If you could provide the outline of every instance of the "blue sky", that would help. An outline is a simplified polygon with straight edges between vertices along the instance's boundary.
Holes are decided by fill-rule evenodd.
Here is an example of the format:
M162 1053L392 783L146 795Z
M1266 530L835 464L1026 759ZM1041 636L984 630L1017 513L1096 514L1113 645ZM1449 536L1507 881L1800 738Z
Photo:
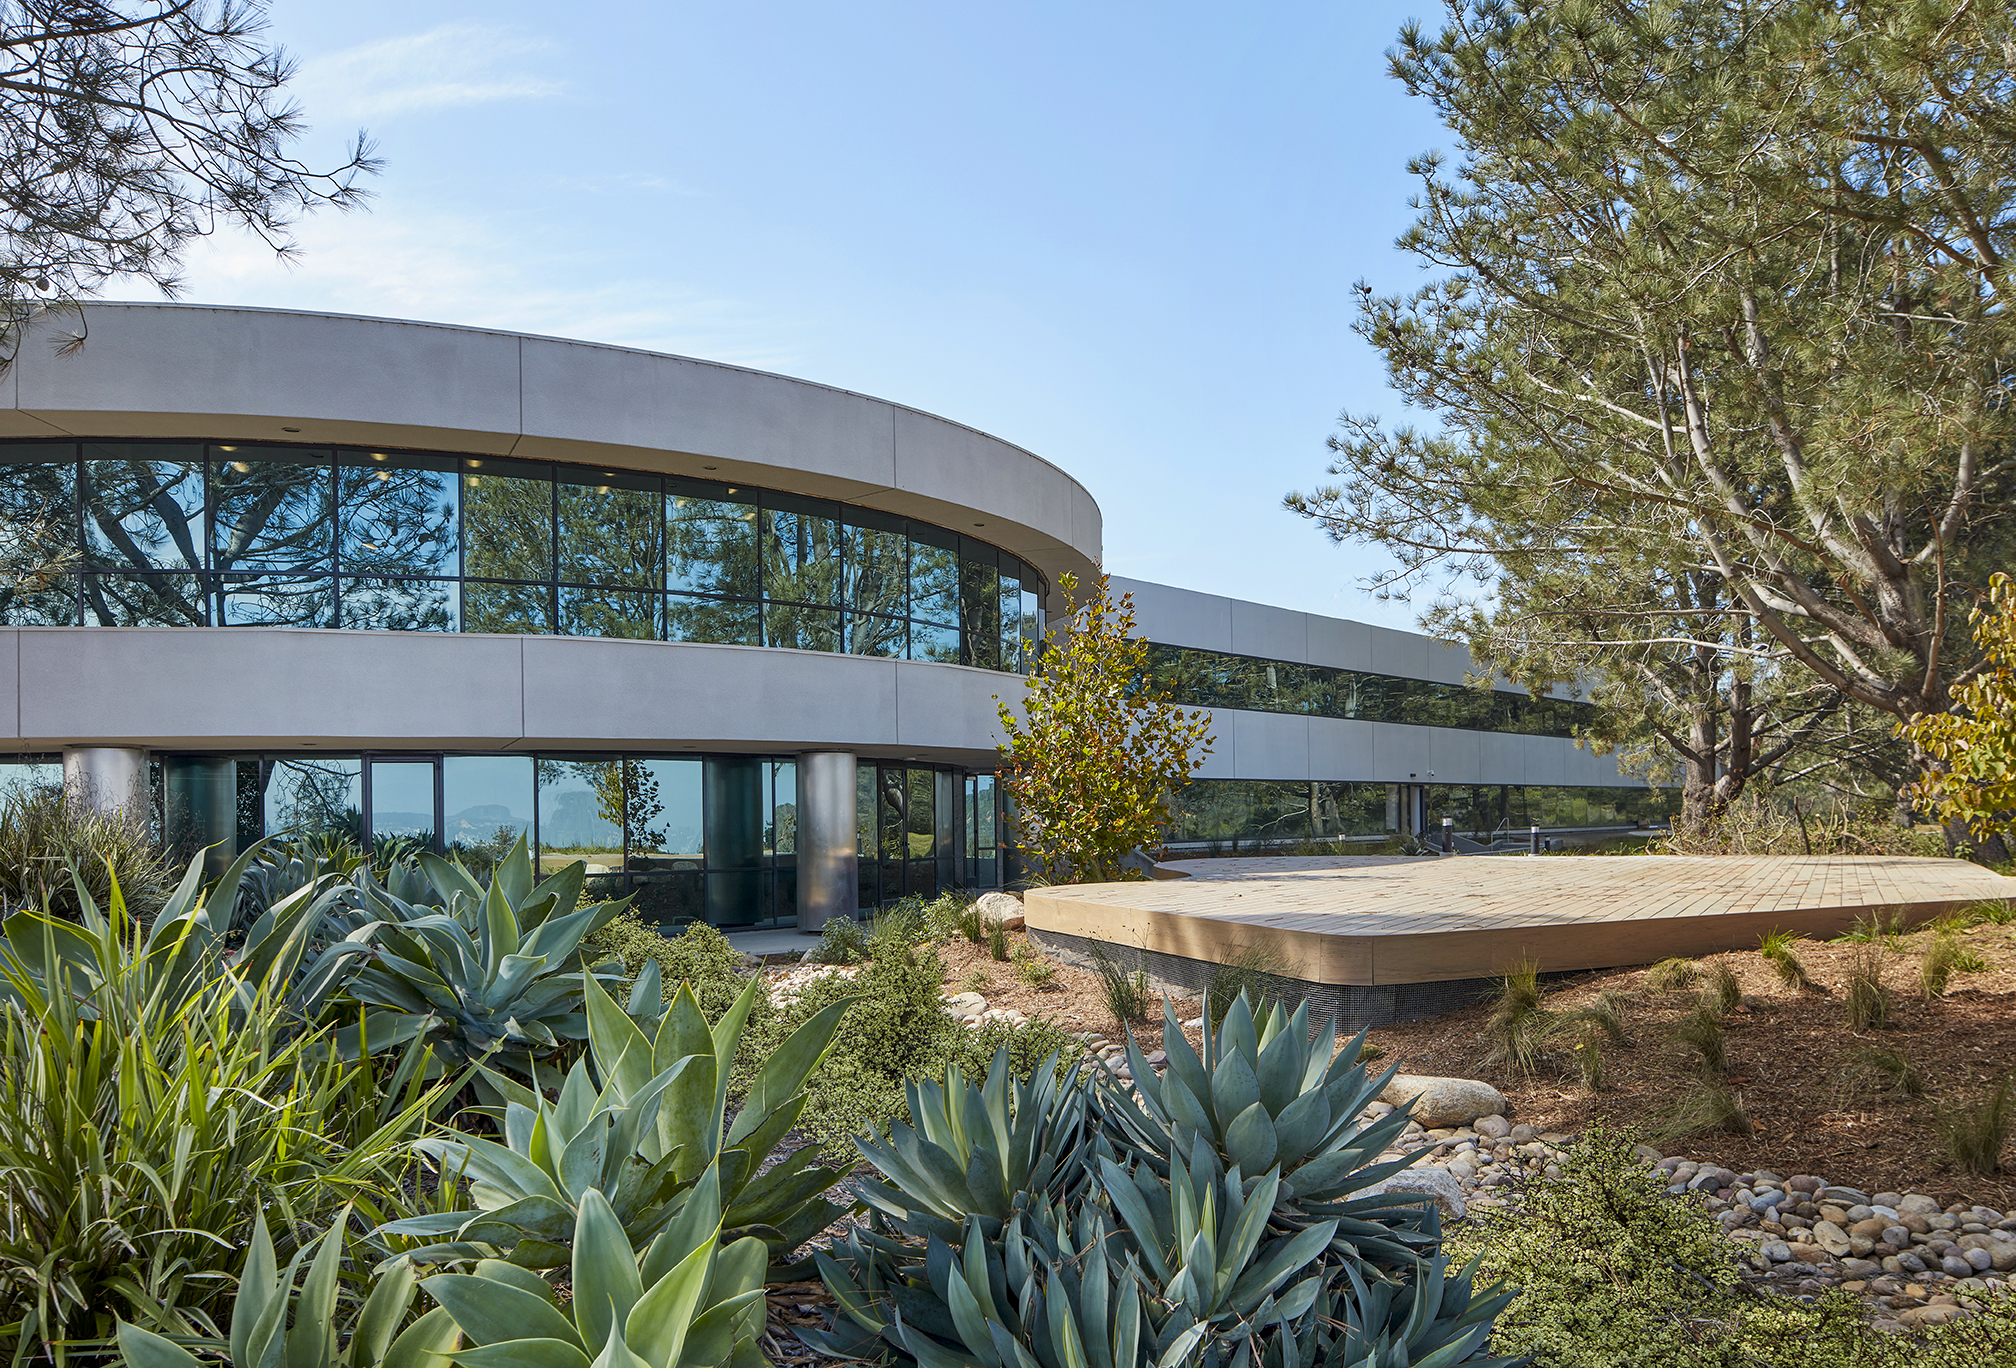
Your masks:
M307 152L326 161L348 132L368 127L388 162L369 213L313 216L301 225L302 260L282 266L247 236L219 237L189 255L186 299L387 315L527 330L737 362L842 386L949 416L1030 448L1080 478L1103 506L1110 572L1391 625L1411 625L1414 609L1369 597L1358 580L1382 561L1365 547L1338 547L1279 507L1284 492L1319 481L1339 409L1402 416L1374 354L1350 332L1353 281L1409 289L1421 272L1390 245L1408 221L1406 158L1444 142L1442 128L1385 74L1385 53L1406 16L1436 17L1428 3L1196 4L551 4L274 0L274 31L303 63L297 92L314 127Z

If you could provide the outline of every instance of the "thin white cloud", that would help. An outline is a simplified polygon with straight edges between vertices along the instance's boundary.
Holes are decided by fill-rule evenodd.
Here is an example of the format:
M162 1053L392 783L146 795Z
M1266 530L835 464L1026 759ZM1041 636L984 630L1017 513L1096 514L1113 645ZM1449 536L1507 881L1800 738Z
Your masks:
M799 358L778 340L802 335L802 321L769 318L744 301L712 296L590 252L523 246L534 238L511 234L510 226L455 213L407 213L388 205L365 215L314 215L299 225L301 256L290 266L244 234L220 234L193 247L185 261L185 299L192 302L317 310L499 328L677 353L765 369L791 370Z
M422 32L356 46L304 61L292 87L306 108L315 118L370 118L425 109L552 97L563 92L566 84L544 73L536 59L551 51L551 43L507 29L467 24L447 24Z

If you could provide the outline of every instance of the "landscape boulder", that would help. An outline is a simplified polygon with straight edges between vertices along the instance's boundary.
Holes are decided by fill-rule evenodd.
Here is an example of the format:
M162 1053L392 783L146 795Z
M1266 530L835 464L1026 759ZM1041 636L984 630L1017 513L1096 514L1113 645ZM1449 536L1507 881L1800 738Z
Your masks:
M1025 925L1024 907L1020 899L1011 894L999 892L990 892L983 895L975 904L984 924L1000 923L1007 930L1022 929Z
M1419 1196L1433 1201L1448 1218L1461 1219L1467 1210L1461 1182L1444 1168L1417 1165L1354 1193L1354 1198L1383 1194Z
M1381 1094L1380 1100L1397 1107L1409 1101L1415 1102L1412 1117L1426 1129L1466 1125L1480 1117L1502 1115L1508 1106L1505 1097L1494 1087L1482 1081L1457 1078L1400 1075L1395 1077Z

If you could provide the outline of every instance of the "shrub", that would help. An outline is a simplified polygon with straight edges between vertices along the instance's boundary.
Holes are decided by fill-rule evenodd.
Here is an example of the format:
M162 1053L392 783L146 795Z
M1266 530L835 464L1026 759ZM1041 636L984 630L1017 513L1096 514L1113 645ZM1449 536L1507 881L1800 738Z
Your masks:
M1920 959L1918 970L1918 983L1921 996L1928 1000L1943 998L1947 992L1952 974L1958 969L1961 956L1961 946L1956 934L1949 930L1943 930L1933 934Z
M1741 984L1732 967L1725 961L1717 959L1706 967L1706 996L1714 1002L1719 1013L1726 1014L1735 1010L1742 1004Z
M1152 995L1147 974L1141 970L1128 972L1112 961L1097 941L1088 942L1105 1004L1116 1023L1123 1027L1147 1022L1151 1019Z
M1902 1051L1872 1045L1859 1048L1850 1057L1850 1081L1873 1080L1877 1090L1910 1098L1921 1098L1927 1093L1926 1078Z
M1026 944L1018 944L1013 955L1015 973L1020 980L1034 988L1045 989L1053 985L1057 977L1056 967L1043 955L1030 949Z
M1739 1097L1721 1078L1703 1077L1682 1086L1659 1113L1652 1133L1655 1140L1664 1143L1704 1134L1751 1135L1756 1130Z
M1890 1011L1890 995L1882 977L1888 952L1880 941L1870 940L1857 943L1848 966L1844 1000L1850 1029L1859 1032L1879 1028L1887 1024Z
M2016 1129L2016 1073L2010 1073L1972 1101L1954 1101L1941 1109L1936 1120L1942 1148L1955 1165L1968 1173L1985 1176L2001 1172L2001 1156Z
M867 1128L908 1119L904 1082L915 1079L938 1080L953 1061L983 1073L994 1050L1007 1044L1020 1078L1053 1049L1074 1060L1083 1051L1063 1030L1041 1021L1021 1028L994 1022L976 1031L962 1026L945 1012L942 994L944 964L932 943L879 934L870 940L870 956L852 978L836 974L813 980L793 1003L752 1024L744 1039L750 1044L736 1070L737 1087L745 1087L755 1068L797 1028L825 1006L851 997L856 1000L842 1019L831 1050L807 1085L808 1101L798 1123L800 1130L820 1140L850 1143Z
M812 954L812 960L829 965L853 965L867 956L870 937L870 930L850 917L831 917L822 925L818 943Z
M95 904L107 907L115 880L129 913L138 923L150 923L174 889L169 868L152 845L145 823L102 812L69 798L61 787L10 790L0 795L0 915L27 908L46 909L52 916L75 923L82 913L69 868L73 864Z
M1784 986L1796 990L1810 990L1816 986L1809 973L1791 947L1802 937L1796 932L1774 930L1760 938L1759 954L1771 966Z
M1556 1027L1555 1015L1543 1005L1544 991L1540 986L1538 966L1528 960L1502 978L1499 994L1484 1029L1491 1046L1484 1063L1503 1066L1516 1076L1529 1077L1538 1070L1546 1041Z
M1674 1038L1695 1052L1697 1068L1706 1076L1719 1077L1727 1072L1726 1041L1722 1016L1715 998L1707 994L1671 1028Z
M988 921L986 929L986 940L992 959L997 962L1008 962L1010 958L1008 938L1005 926L999 919Z
M1591 1124L1559 1162L1559 1178L1531 1177L1518 1186L1508 1207L1473 1209L1471 1219L1451 1234L1450 1249L1459 1257L1477 1257L1483 1273L1511 1280L1519 1294L1497 1322L1491 1348L1502 1355L1535 1354L1550 1368L1603 1368L1683 1362L1695 1333L1675 1309L1727 1296L1739 1282L1734 1248L1697 1204L1667 1195L1662 1175L1637 1161L1632 1138L1599 1122Z
M690 985L708 1022L715 1022L734 1002L748 979L742 956L715 927L695 921L674 937L643 921L633 909L626 908L609 923L582 941L582 958L592 963L612 957L622 960L621 983L608 989L617 1000L626 1002L646 961L656 962L666 997L682 982Z
M1700 968L1696 962L1679 958L1667 958L1656 963L1647 971L1646 986L1661 991L1680 991L1692 988L1699 982Z

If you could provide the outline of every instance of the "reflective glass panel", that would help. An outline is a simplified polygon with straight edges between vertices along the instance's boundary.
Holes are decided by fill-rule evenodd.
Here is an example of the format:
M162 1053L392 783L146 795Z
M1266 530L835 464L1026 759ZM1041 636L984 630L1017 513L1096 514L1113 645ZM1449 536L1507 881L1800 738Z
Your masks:
M1001 634L998 571L994 565L969 559L962 561L962 663L984 669L1000 669L999 659Z
M535 762L530 756L451 756L442 760L443 814L441 837L444 847L481 876L506 854L521 834L529 837L534 813L535 791Z
M663 501L656 478L610 474L598 482L561 481L557 488L559 580L566 584L658 588L662 571Z
M630 875L630 886L633 902L641 919L650 924L667 925L700 920L704 914L704 887L706 875L698 869L688 871Z
M372 761L370 775L370 829L374 841L397 837L420 838L431 844L436 834L435 799L435 766L433 762L401 761Z
M628 808L628 868L633 872L697 870L704 868L702 849L702 761L696 759L626 760L626 788Z
M906 655L909 624L901 619L874 617L850 612L846 619L846 651L851 654L902 659Z
M797 809L795 787L796 766L794 760L773 763L771 821L766 834L766 845L774 856L795 857Z
M82 576L83 620L87 625L122 626L200 626L208 624L207 597L201 575L160 572L141 572L129 574L96 573Z
M667 550L667 589L752 598L759 594L757 512L754 502L676 493L667 494L666 522Z
M885 860L903 860L907 853L907 840L903 815L906 774L905 769L885 766L878 769L877 782L877 806L881 856Z
M327 452L223 446L211 448L212 568L222 571L257 570L328 573L333 553L331 459Z
M666 640L761 646L760 605L753 601L671 594L666 596Z
M936 774L932 769L913 768L907 771L906 833L905 854L908 859L932 860L936 853Z
M819 605L838 605L841 593L841 542L837 520L792 508L765 507L762 512L762 555L764 594L767 599ZM837 645L816 649L837 649Z
M234 574L212 577L217 586L218 602L212 616L217 626L274 626L323 627L335 625L333 581L325 576L314 577Z
M553 567L552 526L553 488L542 469L487 459L468 463L462 482L464 575L488 579L551 580Z
M354 839L361 833L363 800L361 760L353 756L288 756L262 762L265 834L313 835L324 832L342 834Z
M999 670L1018 673L1022 671L1020 610L1022 594L1019 578L1003 569L999 578L999 622L1000 640L997 657Z
M900 617L906 615L907 540L899 530L849 524L845 526L845 604L851 612Z
M352 629L432 631L460 631L460 587L455 581L378 579L347 577L341 581L341 626Z
M621 869L623 849L623 778L621 761L604 755L573 757L541 757L538 762L538 835L541 873L550 873L574 859L585 859L590 874L606 873Z
M546 585L497 584L471 581L463 585L463 631L479 633L549 633L553 631L552 590Z
M613 588L591 588L563 586L558 590L560 631L566 635L650 639L661 637L659 618L662 596L654 592Z
M65 444L0 447L0 625L70 625L76 617L76 581L67 574L78 566L75 494L75 447Z
M913 618L955 627L959 621L959 564L956 535L912 526L909 542L909 585L910 613Z
M837 610L802 606L797 604L769 602L764 604L764 644L768 646L837 653L841 646L840 615Z
M956 626L925 622L913 622L910 631L910 659L950 663L958 663L960 659L959 631Z
M61 787L63 780L61 761L28 760L6 757L0 759L0 799L30 794L36 791Z
M452 459L340 452L335 473L337 495L339 568L347 572L394 577L459 575L459 479Z
M1040 658L1042 639L1039 598L1026 577L1022 582L1020 629L1022 637L1021 671L1026 674L1034 672Z
M206 536L202 449L195 446L86 444L82 498L86 555L93 564L108 568L204 569Z

